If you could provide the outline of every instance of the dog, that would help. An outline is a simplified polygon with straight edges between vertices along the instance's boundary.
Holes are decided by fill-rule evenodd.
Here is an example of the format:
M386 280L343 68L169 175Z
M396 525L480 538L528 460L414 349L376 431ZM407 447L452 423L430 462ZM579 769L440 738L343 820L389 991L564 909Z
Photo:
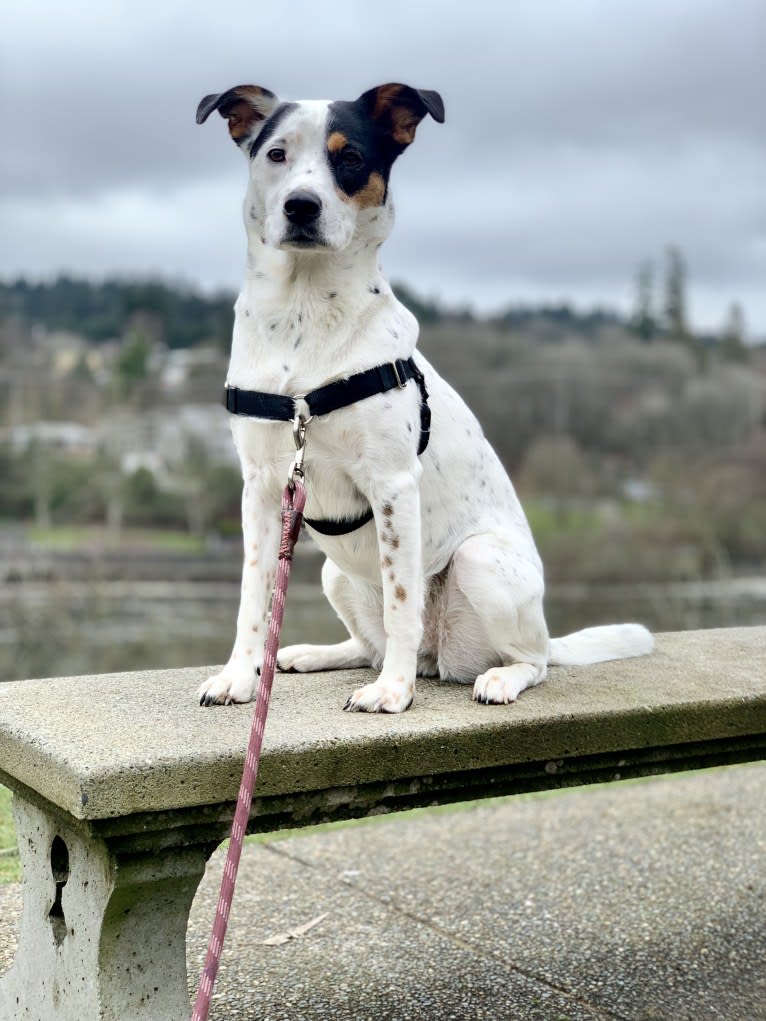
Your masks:
M304 672L373 667L378 678L350 694L345 710L399 714L412 704L418 674L473 685L473 699L484 704L512 704L522 691L543 681L549 665L575 665L648 654L654 641L643 625L625 624L591 628L550 640L543 612L544 572L529 526L510 479L467 405L416 350L417 320L397 299L381 271L377 252L391 230L395 213L388 183L393 164L412 143L422 120L445 121L440 94L392 82L371 89L352 101L282 101L265 88L245 84L204 98L198 106L198 124L217 110L247 161L249 173L243 210L247 237L247 275L236 303L227 395L252 393L289 407L306 433L306 524L326 558L321 574L324 593L349 632L348 639L336 645L292 645L278 652L280 670ZM242 519L245 555L235 643L228 663L198 690L202 705L241 703L254 698L280 541L280 497L295 450L288 425L267 416L254 417L227 403L243 476ZM326 413L313 415L306 396L321 387L330 392L372 375L382 364L395 384Z

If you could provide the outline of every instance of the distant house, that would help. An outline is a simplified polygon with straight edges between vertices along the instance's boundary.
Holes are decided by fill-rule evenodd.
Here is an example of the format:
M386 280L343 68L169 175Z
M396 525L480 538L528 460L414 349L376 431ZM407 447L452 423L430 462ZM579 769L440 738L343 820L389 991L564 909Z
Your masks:
M162 457L156 451L130 451L123 454L120 460L120 469L123 475L131 476L140 470L148 471L156 478L161 478L167 474L167 467Z
M10 445L14 452L21 453L36 444L55 451L73 456L92 456L98 448L98 439L94 430L75 422L58 422L38 421L29 424L13 426L8 430Z
M89 346L84 338L72 332L64 330L48 330L39 326L32 329L32 340L38 356L37 361L42 361L46 368L56 376L62 377L71 373L79 362L85 357Z
M161 387L167 392L178 392L184 387L195 372L214 369L220 367L222 356L218 349L208 345L199 345L189 348L174 349L166 352L163 366L160 373Z
M238 463L228 424L228 416L221 403L209 404L186 404L155 417L156 437L155 448L168 463L177 463L187 456L189 439L200 444L213 462L233 465Z
M104 450L119 461L123 472L130 474L143 467L158 477L187 459L190 440L198 444L213 462L234 465L238 463L228 424L227 414L222 404L189 404L140 412L117 409L98 424L99 441Z

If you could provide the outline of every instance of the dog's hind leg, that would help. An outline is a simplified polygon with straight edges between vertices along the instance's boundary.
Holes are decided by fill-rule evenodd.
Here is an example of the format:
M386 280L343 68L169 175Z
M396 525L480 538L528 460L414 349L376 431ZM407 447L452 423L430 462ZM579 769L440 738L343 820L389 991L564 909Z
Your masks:
M451 566L445 618L448 623L439 657L442 676L465 681L474 681L473 698L482 703L500 704L513 702L523 690L540 683L546 676L549 642L542 606L543 588L542 569L534 551L528 557L518 550L518 544L498 533L487 533L473 536L463 542L454 555ZM460 619L461 627L455 628L455 619ZM472 639L466 642L467 632L472 632Z
M329 558L323 566L322 575L323 590L333 608L349 632L349 640L332 645L297 644L280 650L277 661L280 669L286 671L308 672L376 666L380 667L385 641L382 619L382 597L373 587L362 582L355 583L344 574Z

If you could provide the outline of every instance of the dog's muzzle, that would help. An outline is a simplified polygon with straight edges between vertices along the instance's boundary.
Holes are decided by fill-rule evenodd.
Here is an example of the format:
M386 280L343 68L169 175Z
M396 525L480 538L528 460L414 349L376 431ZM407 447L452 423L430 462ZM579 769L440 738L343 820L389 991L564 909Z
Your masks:
M322 209L322 203L318 196L308 191L296 190L287 197L284 204L284 212L287 219L294 226L300 228L313 228L320 216Z
M318 195L306 190L294 190L285 200L283 210L287 225L282 244L287 247L306 249L324 249L327 245L320 228L320 219L322 211L322 202Z

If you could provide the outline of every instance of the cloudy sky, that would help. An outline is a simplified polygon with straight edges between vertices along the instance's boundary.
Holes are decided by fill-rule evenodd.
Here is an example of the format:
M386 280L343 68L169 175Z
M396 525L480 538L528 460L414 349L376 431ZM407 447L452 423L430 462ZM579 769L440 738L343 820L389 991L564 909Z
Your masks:
M45 276L61 271L92 275L156 273L208 287L238 287L245 253L240 211L246 165L217 116L200 128L193 118L200 97L242 83L263 85L285 98L353 98L373 85L395 80L442 93L447 123L423 122L415 143L393 170L398 225L381 253L387 273L424 293L489 311L512 302L573 300L581 308L600 303L630 310L637 265L654 259L659 276L667 244L678 244L688 264L690 317L697 327L718 327L733 300L742 302L751 334L766 336L766 14L762 0L434 0L242 2L194 3L177 0L3 0L0 9L0 277Z

